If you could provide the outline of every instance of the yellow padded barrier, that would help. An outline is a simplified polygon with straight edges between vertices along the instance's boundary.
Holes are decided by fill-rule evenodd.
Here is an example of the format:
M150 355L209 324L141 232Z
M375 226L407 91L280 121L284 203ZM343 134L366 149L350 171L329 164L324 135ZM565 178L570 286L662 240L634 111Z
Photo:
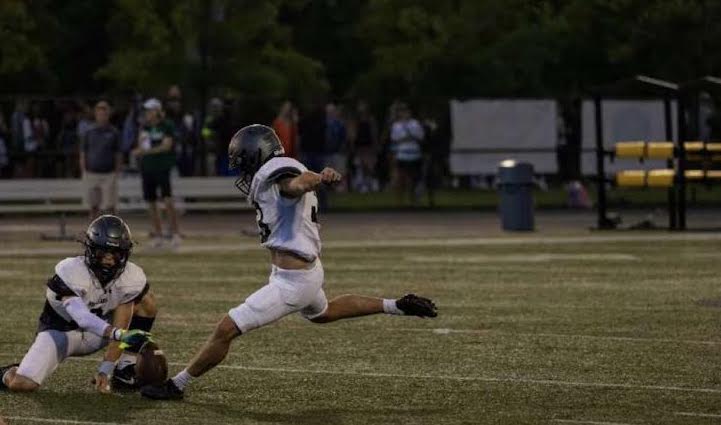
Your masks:
M674 154L674 144L671 142L648 142L646 149L646 157L656 159L668 159L673 158Z
M684 147L687 153L688 152L699 152L703 151L704 147L704 142L700 141L686 141L688 142L684 142Z
M674 181L675 171L671 169L661 169L657 170L650 170L647 175L646 179L648 187L669 187L673 186Z
M721 152L721 143L707 143L706 146L706 150L709 152L717 152L715 153Z
M704 178L704 174L703 170L685 170L684 174L687 180L703 180Z
M626 170L616 173L616 184L620 187L644 187L646 178L646 172L642 170Z
M721 170L708 170L706 173L706 178L709 179L721 179Z
M645 154L646 143L642 141L626 141L622 142L615 143L615 153L616 157L623 158L643 158Z

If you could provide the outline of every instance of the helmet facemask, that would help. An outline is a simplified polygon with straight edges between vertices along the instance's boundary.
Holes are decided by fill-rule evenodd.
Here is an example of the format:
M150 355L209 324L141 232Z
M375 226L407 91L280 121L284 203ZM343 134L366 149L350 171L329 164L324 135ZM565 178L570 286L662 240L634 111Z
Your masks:
M260 148L255 158L251 158L245 150L243 150L237 155L229 157L229 169L237 169L239 173L235 183L236 188L245 196L249 196L252 179L259 168Z
M85 261L88 267L93 273L101 284L104 287L117 278L122 274L127 264L130 254L131 248L126 249L117 247L105 247L97 245L89 241L85 241ZM103 263L103 259L107 253L113 256L114 263L111 267Z

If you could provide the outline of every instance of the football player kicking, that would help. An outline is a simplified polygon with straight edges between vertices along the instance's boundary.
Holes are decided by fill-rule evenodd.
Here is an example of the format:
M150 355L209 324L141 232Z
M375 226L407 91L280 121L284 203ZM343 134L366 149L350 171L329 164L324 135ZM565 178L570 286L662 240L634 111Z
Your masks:
M320 258L321 245L318 228L318 203L314 191L322 184L335 184L341 180L341 174L328 167L319 174L310 171L300 162L284 156L282 145L272 129L262 125L253 125L242 128L234 135L229 145L229 163L241 173L235 184L256 209L262 246L270 250L272 270L267 284L248 297L243 304L230 310L217 325L209 339L185 369L161 386L146 386L140 389L143 396L153 399L182 399L186 387L190 381L206 373L224 360L234 338L295 312L315 323L327 323L342 319L380 313L426 317L437 317L436 307L431 300L410 294L397 300L376 298L358 295L342 295L328 302L323 288L324 273Z
M102 393L110 392L110 377L121 355L125 358L124 368L115 372L128 380L133 377L131 371L135 355L123 353L123 349L136 350L151 337L149 331L156 313L155 303L142 268L128 261L133 245L129 228L121 218L105 214L93 221L89 226L82 241L85 247L85 255L64 259L55 266L55 274L47 283L46 302L39 320L38 331L34 342L20 364L15 364L0 368L0 390L4 389L18 392L31 392L37 390L66 358L94 353L107 346L107 350L94 378L96 389Z

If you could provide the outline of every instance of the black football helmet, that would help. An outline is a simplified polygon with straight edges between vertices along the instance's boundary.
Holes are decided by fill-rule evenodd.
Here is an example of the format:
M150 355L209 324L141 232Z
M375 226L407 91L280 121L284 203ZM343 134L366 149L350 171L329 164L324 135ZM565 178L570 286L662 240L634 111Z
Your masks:
M120 276L126 267L133 245L129 228L121 218L113 215L103 215L94 220L89 226L81 242L85 247L85 263L97 278L101 285L105 286ZM104 266L101 259L108 253L112 254L116 262L112 267Z
M282 156L285 154L282 144L273 129L264 125L254 124L242 128L236 132L230 142L228 150L229 160L229 168L239 170L239 176L235 183L236 187L246 196L248 196L253 177L263 164L275 157Z

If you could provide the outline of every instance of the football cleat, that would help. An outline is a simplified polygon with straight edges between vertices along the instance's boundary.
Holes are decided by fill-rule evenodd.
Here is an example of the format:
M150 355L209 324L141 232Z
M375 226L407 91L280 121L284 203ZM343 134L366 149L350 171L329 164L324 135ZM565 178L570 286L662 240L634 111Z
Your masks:
M172 379L168 379L162 386L154 386L148 385L141 388L140 392L143 397L155 400L182 400L184 396L184 392L176 386Z
M5 390L7 389L7 385L5 384L3 379L6 373L11 369L20 365L18 364L11 364L6 366L0 367L0 390Z
M130 364L120 369L116 368L113 374L111 381L113 388L119 390L134 390L140 388L140 386L136 376L134 364Z
M412 294L407 294L396 301L396 306L406 315L422 317L437 317L437 309L434 303L429 299Z

